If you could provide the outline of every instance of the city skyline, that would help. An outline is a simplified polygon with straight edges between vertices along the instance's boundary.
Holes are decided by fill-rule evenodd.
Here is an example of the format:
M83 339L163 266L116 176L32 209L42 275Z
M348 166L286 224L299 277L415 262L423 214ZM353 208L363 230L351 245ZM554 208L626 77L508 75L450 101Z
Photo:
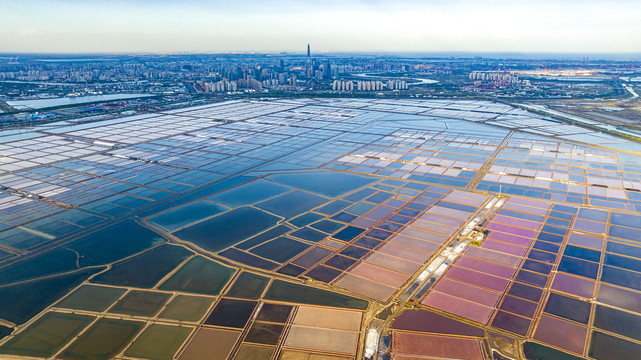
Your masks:
M573 0L559 2L545 1L535 4L521 1L509 2L501 0L480 3L464 0L450 2L432 1L427 3L409 0L394 3L382 1L332 1L315 3L285 0L266 2L242 1L232 4L201 0L151 2L147 0L82 2L77 0L30 0L15 2L0 0L0 41L3 52L29 53L148 52L301 52L307 43L312 43L313 52L503 52L530 53L535 52L558 53L641 53L641 31L638 20L641 10L639 3L627 0L581 2Z

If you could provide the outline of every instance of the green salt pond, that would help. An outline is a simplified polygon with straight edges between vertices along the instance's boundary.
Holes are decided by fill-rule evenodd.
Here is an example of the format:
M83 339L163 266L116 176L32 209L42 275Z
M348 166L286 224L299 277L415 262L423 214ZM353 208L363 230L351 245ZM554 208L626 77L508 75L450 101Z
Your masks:
M367 308L369 303L367 301L336 293L302 285L279 280L275 280L270 287L263 299L269 300L307 304L357 309L364 310Z
M224 266L216 262L208 260L201 256L197 256L190 260L168 279L164 283L159 286L160 289L181 291L215 295L219 294L234 273L235 269Z
M267 285L270 279L253 273L243 272L238 277L225 296L248 299L259 299Z
M161 318L182 321L199 321L205 314L215 299L213 298L200 296L178 295L172 299L158 316Z
M124 355L140 358L159 360L171 360L194 328L180 326L153 324L146 328L127 350Z
M8 354L35 357L48 357L52 356L60 350L67 342L71 340L95 319L91 316L50 312L48 312L26 329L13 338L1 347L0 352Z
M57 304L56 307L83 310L101 312L105 310L125 293L125 289L91 285L84 285L75 291Z
M63 352L61 358L65 359L84 360L88 359L103 360L110 359L123 350L130 342L143 328L146 323L140 322L102 318L95 323Z
M117 303L109 310L109 313L122 314L137 316L143 316L150 317L156 315L171 296L170 294L150 291L133 290L128 293Z

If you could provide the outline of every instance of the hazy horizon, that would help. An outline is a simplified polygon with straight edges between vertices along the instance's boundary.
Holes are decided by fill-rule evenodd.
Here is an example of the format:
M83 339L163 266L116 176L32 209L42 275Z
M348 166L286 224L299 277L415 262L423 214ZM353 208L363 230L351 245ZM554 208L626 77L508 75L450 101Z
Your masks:
M480 3L470 0L436 1L402 0L393 2L378 0L328 0L321 3L290 0L264 1L243 0L232 3L218 1L190 0L181 1L171 0L100 0L89 2L78 0L24 0L19 2L0 0L0 42L4 53L232 53L303 52L307 43L311 43L315 53L491 53L637 54L641 52L641 5L638 1L626 0L603 1L597 0L544 0L536 2L497 0Z
M565 60L572 61L588 59L588 61L641 61L641 52L629 53L588 53L578 52L574 53L560 52L473 52L462 51L442 52L435 51L431 52L402 51L398 52L375 51L347 52L316 52L312 51L312 57L381 57L413 59L469 59L474 58L500 60L520 59L525 60ZM108 61L111 56L113 61L117 61L116 57L157 56L185 56L214 55L229 55L282 56L305 57L306 51L270 51L260 52L256 51L230 52L194 52L186 51L164 52L0 52L0 59L10 59L16 57L22 57L43 58L39 61L60 59L75 60L85 60L89 57L97 57L102 61Z

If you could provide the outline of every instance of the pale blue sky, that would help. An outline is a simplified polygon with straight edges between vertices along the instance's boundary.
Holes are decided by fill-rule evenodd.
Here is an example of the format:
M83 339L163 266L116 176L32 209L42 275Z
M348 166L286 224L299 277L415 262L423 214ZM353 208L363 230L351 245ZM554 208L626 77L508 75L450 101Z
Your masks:
M348 51L374 52L397 51L540 52L641 53L641 0L598 1L594 0L501 0L485 1L463 0L399 0L395 1L373 0L241 0L231 1L182 0L0 0L0 52L222 52L303 51L307 43L311 43L315 51L343 52Z

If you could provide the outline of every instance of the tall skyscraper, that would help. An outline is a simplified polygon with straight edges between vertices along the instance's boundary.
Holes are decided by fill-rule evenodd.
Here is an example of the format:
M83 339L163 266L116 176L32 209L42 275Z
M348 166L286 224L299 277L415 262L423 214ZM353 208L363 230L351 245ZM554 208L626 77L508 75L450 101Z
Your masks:
M306 75L308 79L312 79L311 78L313 75L313 71L310 67L311 57L310 44L308 44L307 47L307 52L306 71Z

